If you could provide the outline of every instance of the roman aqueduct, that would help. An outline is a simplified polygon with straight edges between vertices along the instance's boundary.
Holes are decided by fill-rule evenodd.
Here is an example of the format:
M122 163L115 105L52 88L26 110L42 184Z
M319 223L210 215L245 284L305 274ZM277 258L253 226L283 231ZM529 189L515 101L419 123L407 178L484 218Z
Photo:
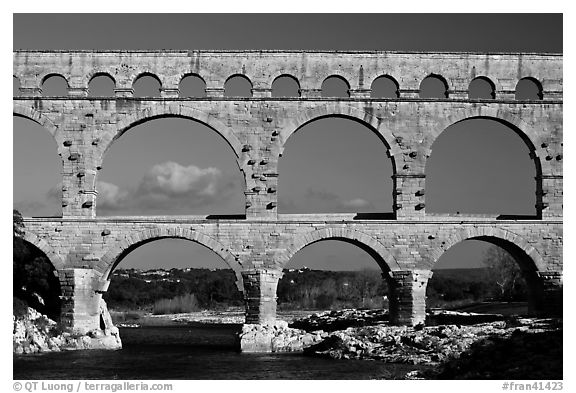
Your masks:
M466 239L481 239L503 247L514 256L525 271L531 290L530 309L541 316L562 313L562 55L513 53L503 54L293 51L14 51L14 77L18 80L20 95L13 98L13 114L38 122L55 138L62 161L62 217L24 217L25 240L43 251L59 273L63 298L62 318L74 331L87 331L99 327L99 303L110 282L110 274L125 255L142 244L162 238L180 238L196 242L216 252L236 273L237 285L245 293L246 323L267 323L276 319L276 287L284 266L297 251L320 240L335 239L355 244L368 252L378 262L391 290L390 307L392 323L417 324L425 318L425 288L437 259L452 246ZM98 217L96 182L108 148L129 129L150 119L178 117L202 122L224 138L234 152L245 181L245 215L236 217L194 216ZM326 117L344 117L368 126L381 140L393 166L393 215L334 214L278 214L278 160L290 135L309 122ZM433 142L448 126L470 118L494 119L511 127L527 145L536 169L536 215L529 217L426 213L426 163ZM141 98L133 96L133 83L142 75L152 76L161 83L160 96ZM252 83L251 97L225 97L225 81L237 75ZM179 82L188 75L199 77L206 86L203 97L179 97ZM334 98L321 96L322 81L334 75L347 83L349 96ZM92 97L87 93L90 80L97 76L108 76L115 84L113 96ZM429 75L442 80L447 90L440 98L420 98L419 85ZM56 74L67 79L67 96L43 96L43 81ZM395 97L372 97L371 85L379 76L391 79L398 88ZM294 97L273 97L272 86L278 77L289 77L299 85ZM468 84L480 77L493 87L493 97L478 99L468 97ZM516 84L525 78L537 85L540 95L532 100L517 100L515 94Z

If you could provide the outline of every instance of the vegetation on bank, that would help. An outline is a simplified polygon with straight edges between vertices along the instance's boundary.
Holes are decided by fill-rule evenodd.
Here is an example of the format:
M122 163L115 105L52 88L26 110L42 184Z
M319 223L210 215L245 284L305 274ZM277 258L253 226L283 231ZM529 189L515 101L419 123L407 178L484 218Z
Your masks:
M111 284L105 298L110 308L117 310L140 310L157 314L167 314L199 311L207 309L221 310L233 307L243 307L243 299L235 284L236 278L232 270L182 269L143 271L133 269L123 270L119 269L113 275ZM349 308L382 309L388 308L388 288L386 282L378 271L328 271L303 268L286 270L278 285L277 292L279 310L335 310ZM450 308L483 301L524 301L526 297L526 288L523 280L517 281L513 287L503 293L498 283L490 279L492 272L487 269L454 269L436 270L428 285L427 302L428 307Z
M54 267L41 250L26 242L21 237L25 230L21 214L17 210L13 210L13 295L14 299L13 312L19 315L26 312L26 306L29 306L53 320L58 321L60 317L61 302L60 298L61 292L59 280Z

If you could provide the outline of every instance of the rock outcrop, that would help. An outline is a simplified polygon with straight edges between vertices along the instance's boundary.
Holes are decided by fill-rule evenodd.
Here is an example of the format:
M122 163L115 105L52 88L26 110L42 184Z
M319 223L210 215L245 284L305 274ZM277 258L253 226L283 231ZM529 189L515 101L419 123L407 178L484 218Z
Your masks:
M277 321L272 324L266 324L262 325L256 324L244 324L239 337L241 352L302 352L305 348L321 341L327 336L327 333L322 331L309 333L304 330L289 328L287 322L283 321Z
M307 317L295 320L289 325L291 328L302 329L308 331L321 330L329 332L354 327L373 325L389 321L389 315L387 310L377 309L364 310L352 309L345 309L312 314Z
M382 325L352 328L333 332L323 341L304 349L304 354L339 359L366 359L397 363L440 365L437 375L454 376L461 374L458 370L462 369L471 375L481 378L483 374L478 372L479 359L488 366L493 364L495 348L516 346L526 349L525 343L538 342L541 350L561 351L563 346L557 344L555 336L561 337L561 322L556 319L517 318L508 320L470 325L443 325L424 327L401 327ZM505 361L511 351L504 351L501 356L497 356L501 363ZM461 366L464 359L468 359L468 367ZM518 362L510 362L516 364L510 368L518 367ZM551 345L542 344L546 340ZM517 345L504 344L506 343L516 343ZM525 355L527 360L532 356ZM434 377L428 374L427 378ZM522 360L520 355L517 360ZM520 374L526 376L530 374Z
M118 330L111 322L105 303L99 307L107 326L104 330L96 329L91 331L84 335L70 333L62 330L58 323L50 319L44 315L29 307L23 315L17 317L13 315L13 353L18 354L23 354L85 349L120 349L122 345Z

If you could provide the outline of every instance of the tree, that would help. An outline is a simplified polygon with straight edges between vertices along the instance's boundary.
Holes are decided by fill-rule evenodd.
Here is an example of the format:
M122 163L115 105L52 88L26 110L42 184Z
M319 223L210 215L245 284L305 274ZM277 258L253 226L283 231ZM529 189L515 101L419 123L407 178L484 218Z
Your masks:
M54 267L41 250L23 240L23 237L25 228L21 214L17 210L13 210L13 296L25 301L27 305L46 315L52 319L58 320L60 312L60 285L59 280L56 275Z
M495 297L500 300L524 300L526 292L526 284L521 271L515 259L507 252L503 249L497 246L493 246L486 251L484 257L483 262L487 268L487 277L489 281L495 285L496 290Z

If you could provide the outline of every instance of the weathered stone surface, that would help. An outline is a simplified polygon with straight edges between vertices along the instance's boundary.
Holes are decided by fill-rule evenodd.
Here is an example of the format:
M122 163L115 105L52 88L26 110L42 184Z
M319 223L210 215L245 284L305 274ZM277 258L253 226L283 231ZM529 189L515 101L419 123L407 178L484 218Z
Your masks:
M320 330L328 332L345 329L349 327L354 327L372 325L389 321L389 314L387 310L375 309L369 310L345 309L336 311L328 311L320 313L316 313L304 318L294 320L289 326L293 328L300 329L310 332Z
M496 340L507 339L520 333L536 334L545 332L549 333L556 332L561 328L561 322L556 320L518 319L513 320L467 325L443 325L419 328L399 327L384 325L351 328L331 333L326 339L319 343L305 348L304 352L309 355L327 357L339 359L357 359L378 360L394 363L425 364L433 364L448 363L459 358L461 354L467 351L474 346L487 346Z
M17 318L13 315L13 352L16 354L25 354L41 352L55 352L63 350L94 349L120 349L122 345L118 329L110 323L105 329L95 329L82 334L61 331L61 327L56 322L41 314L29 307L26 315ZM104 303L101 308L107 315L106 319L111 323L111 319Z
M386 275L391 290L390 315L392 323L414 325L423 322L426 285L435 263L448 248L468 238L493 242L513 252L528 275L531 292L531 310L539 315L562 313L563 82L563 56L555 54L505 54L284 51L127 51L105 52L16 51L13 57L13 73L20 83L20 96L14 98L13 114L37 121L53 135L62 161L63 218L25 218L25 239L44 252L59 272L63 290L62 320L80 334L100 327L99 301L110 275L123 252L151 240L168 237L187 239L204 245L221 256L235 272L238 288L245 291L247 323L273 323L276 311L275 291L282 269L299 249L322 239L342 239L370 250ZM145 121L164 117L182 117L205 123L229 143L245 182L245 217L218 219L202 216L97 218L97 178L108 148L130 128ZM278 214L278 161L290 136L309 121L329 116L350 118L368 127L383 140L382 150L393 162L394 203L392 216L365 217L359 214ZM535 166L537 203L536 216L523 219L493 215L431 214L426 212L426 165L434 140L449 126L463 120L478 117L494 119L512 127L526 143ZM133 98L133 83L141 73L155 74L162 83L161 98ZM446 99L425 99L418 97L420 82L429 74L441 75L448 87ZM206 97L192 99L178 97L179 83L186 74L200 75L206 84ZM322 81L333 74L346 78L350 86L350 98L321 98ZM241 73L252 82L252 97L224 97L224 85L229 76ZM300 97L272 98L273 81L282 74L293 75L300 85ZM398 83L399 98L385 99L370 96L373 81L384 74L392 75ZM42 83L46 75L62 74L70 85L67 97L42 97ZM520 78L532 77L542 89L542 100L516 101L513 92ZM480 74L493 81L495 98L480 100L466 97L469 83ZM104 74L114 76L115 88L109 97L86 97L91 77Z
M264 324L245 324L243 327L239 337L241 350L244 352L302 352L304 348L320 341L326 336L326 332L309 333L302 330L289 328L287 322L283 321L275 321L274 323Z

